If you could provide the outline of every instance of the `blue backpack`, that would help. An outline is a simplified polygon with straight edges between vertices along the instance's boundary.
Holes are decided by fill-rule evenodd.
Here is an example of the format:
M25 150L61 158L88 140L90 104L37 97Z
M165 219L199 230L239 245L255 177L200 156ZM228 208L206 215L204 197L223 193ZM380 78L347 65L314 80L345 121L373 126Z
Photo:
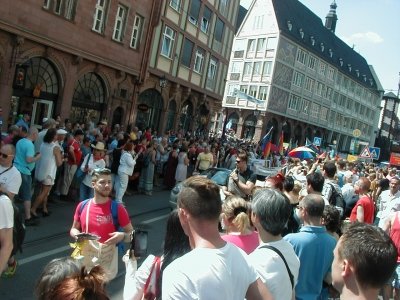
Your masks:
M111 202L111 211L114 225L116 230L120 232L123 232L123 228L119 225L118 218L118 206L120 205L117 201L113 200ZM84 208L92 198L90 198L83 201L82 202L79 212L79 218ZM124 253L124 246L123 242L121 242L115 245L118 246L120 252Z

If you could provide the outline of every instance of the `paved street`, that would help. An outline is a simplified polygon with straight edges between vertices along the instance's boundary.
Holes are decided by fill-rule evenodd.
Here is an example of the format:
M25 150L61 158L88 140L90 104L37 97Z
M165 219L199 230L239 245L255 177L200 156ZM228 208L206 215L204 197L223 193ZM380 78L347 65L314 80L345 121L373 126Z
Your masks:
M13 278L7 279L0 278L0 299L6 300L11 299L34 299L33 294L33 290L35 283L43 268L51 259L70 255L72 250L69 246L70 238L68 233L70 228L76 203L58 202L51 205L49 209L53 212L51 216L47 218L41 218L41 225L36 227L27 227L27 234L23 248L23 253L17 255L19 264L16 275ZM153 192L153 196L148 196L135 194L124 198L129 213L134 227L138 226L145 228L149 231L149 249L148 253L160 254L165 228L166 219L170 211L168 204L169 195L169 191ZM121 260L119 266L119 272L116 278L109 284L108 289L111 299L122 299L122 291L124 283L125 267Z

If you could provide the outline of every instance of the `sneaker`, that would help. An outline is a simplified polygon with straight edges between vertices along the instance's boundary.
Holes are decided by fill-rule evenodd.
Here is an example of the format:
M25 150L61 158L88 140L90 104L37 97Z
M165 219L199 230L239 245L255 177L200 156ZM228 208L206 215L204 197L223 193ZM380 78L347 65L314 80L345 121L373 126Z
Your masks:
M40 223L38 219L35 219L31 217L30 219L26 219L25 222L25 226L36 226L40 224L38 223Z
M14 276L16 272L17 266L18 265L17 260L14 259L14 263L12 265L8 265L5 271L3 272L2 277L5 278L10 278Z

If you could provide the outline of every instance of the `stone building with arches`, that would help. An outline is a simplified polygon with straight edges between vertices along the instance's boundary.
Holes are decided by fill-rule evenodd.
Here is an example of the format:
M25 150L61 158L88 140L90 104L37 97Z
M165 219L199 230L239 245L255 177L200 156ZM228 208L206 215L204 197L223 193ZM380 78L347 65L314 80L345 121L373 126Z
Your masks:
M106 119L110 125L117 124L127 125L134 122L136 94L147 70L147 58L154 27L159 20L160 1L135 2L124 0L116 2L108 0L84 1L71 0L67 1L54 1L50 0L40 1L27 0L22 3L13 2L0 6L0 104L7 125L14 123L20 114L31 114L31 124L40 127L43 119L60 115L62 119L80 122L96 122ZM18 16L13 13L18 11Z
M31 125L40 127L43 118L60 116L71 121L96 123L100 120L107 120L109 124L135 125L141 128L149 127L160 132L171 130L205 134L216 130L221 119L221 106L229 60L239 6L239 1L218 0L209 1L193 0L160 1L100 0L83 1L73 0L58 1L54 0L25 0L22 5L19 1L0 6L0 103L8 126L24 113L31 114Z
M136 124L143 127L150 127L160 132L171 130L206 135L211 132L217 130L221 117L222 99L225 87L225 82L235 29L235 25L239 7L239 1L216 0L212 1L193 0L189 1L177 0L179 1L162 1L160 21L154 31L153 41L150 53L148 73L146 79L140 87L137 105L138 109L136 117Z
M331 5L325 23L298 0L285 1L275 0L257 0L252 2L245 18L234 39L223 102L223 121L221 127L225 133L227 124L235 124L235 133L238 138L247 139L257 142L272 128L272 142L278 145L280 133L283 132L285 142L294 145L304 145L307 139L313 141L315 137L321 138L323 147L335 145L336 149L343 152L349 152L356 140L360 143L373 145L376 137L383 89L373 69L362 56L337 37L334 33L337 19L335 0ZM358 128L361 132L361 137L355 138L352 132Z

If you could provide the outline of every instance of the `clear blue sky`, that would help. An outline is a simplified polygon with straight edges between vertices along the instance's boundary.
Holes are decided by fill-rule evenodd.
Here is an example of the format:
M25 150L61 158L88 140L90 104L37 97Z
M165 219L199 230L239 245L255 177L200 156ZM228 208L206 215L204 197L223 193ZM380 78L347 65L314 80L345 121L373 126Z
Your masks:
M400 58L400 0L336 0L338 20L336 30L337 36L350 45L366 59L368 63L373 66L386 93L390 90L397 95L399 86ZM299 0L305 5L325 22L325 17L330 9L330 5L334 0ZM243 6L248 7L252 0L240 0Z

